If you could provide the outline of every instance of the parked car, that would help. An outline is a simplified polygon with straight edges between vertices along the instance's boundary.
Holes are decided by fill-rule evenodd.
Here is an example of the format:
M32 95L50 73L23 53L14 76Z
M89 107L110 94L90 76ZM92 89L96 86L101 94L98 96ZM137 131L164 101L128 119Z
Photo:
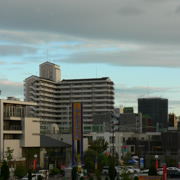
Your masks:
M148 176L149 169L147 169L143 170L139 171L141 172L135 173L133 178L141 176Z
M180 172L180 169L176 167L168 167L165 169L170 170L176 170Z
M121 166L116 166L115 168L118 176L118 172L120 175L125 172L125 168Z
M167 177L170 178L180 178L180 171L175 169L169 169L171 170L167 170Z
M108 175L109 167L110 166L104 166L102 170L102 175Z
M131 174L134 173L134 169L133 166L127 166L127 169Z
M134 173L139 173L140 171L140 169L136 167L134 167Z
M163 168L158 168L157 173L158 175L162 176L163 174Z
M24 180L28 180L28 175L26 175L21 179ZM32 180L36 180L36 175L34 174L32 174Z
M39 175L40 177L41 175L42 179L45 179L45 175L44 172L37 172L36 174L36 178L37 180Z

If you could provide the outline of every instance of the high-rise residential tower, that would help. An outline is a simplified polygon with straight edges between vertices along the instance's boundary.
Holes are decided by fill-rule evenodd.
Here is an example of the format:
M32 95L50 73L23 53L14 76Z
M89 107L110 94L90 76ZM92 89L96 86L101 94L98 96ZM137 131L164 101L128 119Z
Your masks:
M82 102L84 115L83 116L84 121L84 125L91 124L93 120L93 114L100 114L109 112L113 112L114 108L114 83L107 77L101 78L83 79L75 79L61 80L61 73L60 66L49 62L46 62L40 65L39 77L34 75L29 77L25 79L24 92L25 97L25 101L30 101L37 102L38 106L31 108L31 112L39 117L40 117L42 123L57 123L61 129L65 129L71 126L72 112L72 102Z
M139 114L141 111L142 115L147 115L151 117L152 119L152 128L156 128L156 131L162 131L166 129L167 129L168 125L168 99L158 98L142 98L138 99L138 110Z

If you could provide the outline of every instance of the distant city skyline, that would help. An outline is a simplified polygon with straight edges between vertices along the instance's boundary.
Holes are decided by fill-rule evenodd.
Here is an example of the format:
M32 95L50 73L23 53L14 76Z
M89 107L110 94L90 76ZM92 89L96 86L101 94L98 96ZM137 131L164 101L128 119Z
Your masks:
M4 99L8 96L14 96L23 100L23 80L31 75L35 75L39 76L39 64L48 61L52 62L60 66L62 73L62 79L71 79L108 77L115 83L115 107L132 106L137 113L137 99L145 97L159 97L168 99L169 107L169 113L174 113L180 116L180 87L179 83L180 65L180 44L179 40L180 24L180 4L178 0L173 1L169 0L164 1L160 0L119 0L87 1L79 0L75 1L71 0L54 0L50 1L46 0L31 1L17 0L12 1L8 0L4 1L0 0L0 68L0 90L2 90L0 98Z

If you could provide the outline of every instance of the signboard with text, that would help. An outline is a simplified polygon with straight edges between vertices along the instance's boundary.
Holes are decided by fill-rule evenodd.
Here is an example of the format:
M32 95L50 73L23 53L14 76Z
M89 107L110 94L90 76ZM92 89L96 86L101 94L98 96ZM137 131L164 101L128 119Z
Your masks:
M139 180L161 180L161 176L139 176Z
M81 140L81 132L82 128L81 130L82 124L81 126L82 120L82 104L80 103L73 103L73 124L74 136L74 140Z

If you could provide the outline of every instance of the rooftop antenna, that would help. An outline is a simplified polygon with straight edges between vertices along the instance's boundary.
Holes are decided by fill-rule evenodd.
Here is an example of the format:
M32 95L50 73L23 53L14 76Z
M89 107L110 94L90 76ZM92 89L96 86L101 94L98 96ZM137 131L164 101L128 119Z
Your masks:
M47 62L48 60L48 49L47 51Z

